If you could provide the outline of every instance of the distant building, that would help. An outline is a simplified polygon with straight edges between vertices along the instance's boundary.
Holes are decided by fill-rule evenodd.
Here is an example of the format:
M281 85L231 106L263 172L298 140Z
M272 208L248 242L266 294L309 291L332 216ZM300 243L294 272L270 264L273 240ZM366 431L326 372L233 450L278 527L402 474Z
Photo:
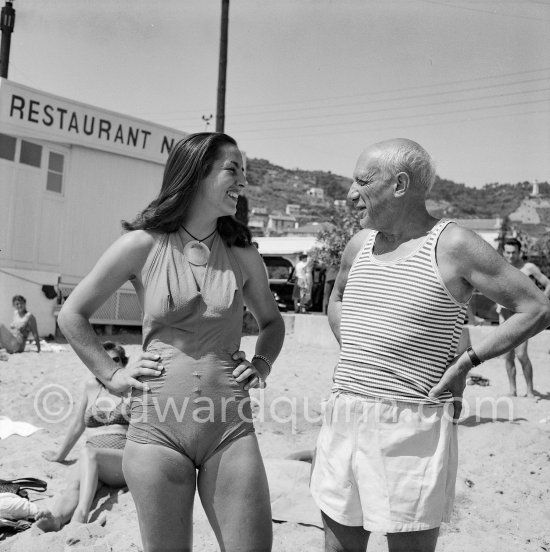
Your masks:
M259 251L261 255L276 255L285 257L295 266L301 253L310 251L311 249L320 245L314 237L305 236L295 237L284 236L286 237L260 237L256 240L259 246Z
M187 133L24 86L9 80L0 79L0 302L0 320L7 323L12 317L11 299L14 294L23 294L36 318L40 335L55 334L59 298L65 298L90 270L105 249L121 235L120 219L132 220L157 194L160 187L165 163L172 145ZM90 317L93 324L141 325L140 307L133 287L127 282Z
M253 216L249 217L248 227L251 232L252 236L264 236L266 228L266 219Z
M333 204L335 208L340 209L346 208L347 202L347 200L343 199L337 199L333 201Z
M308 224L291 229L287 230L286 235L290 237L295 237L304 236L316 237L321 231L334 226L330 223L326 222L313 222Z
M268 221L266 227L266 235L271 236L276 235L274 236L286 234L288 230L296 227L297 223L296 218L291 216L280 214L273 214L269 216Z
M251 209L251 214L254 215L261 216L265 216L267 217L269 213L268 212L267 208L263 207L255 207Z
M324 190L321 188L315 187L311 187L313 188L309 188L306 192L307 197L309 198L310 202L317 203L324 202Z
M491 219L454 219L458 225L469 229L475 232L497 250L498 247L498 240L499 232L502 222L500 218Z
M290 216L294 217L299 215L300 213L300 205L296 204L287 204L286 206L285 213Z

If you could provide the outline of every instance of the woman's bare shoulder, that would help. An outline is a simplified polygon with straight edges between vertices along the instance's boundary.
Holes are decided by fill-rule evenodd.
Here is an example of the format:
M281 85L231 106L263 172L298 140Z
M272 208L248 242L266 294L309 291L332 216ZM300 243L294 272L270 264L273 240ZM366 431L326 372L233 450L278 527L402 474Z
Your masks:
M232 249L242 271L245 281L246 281L251 277L260 276L265 277L265 266L263 260L256 247L252 245L249 245L245 247L239 247L233 246Z

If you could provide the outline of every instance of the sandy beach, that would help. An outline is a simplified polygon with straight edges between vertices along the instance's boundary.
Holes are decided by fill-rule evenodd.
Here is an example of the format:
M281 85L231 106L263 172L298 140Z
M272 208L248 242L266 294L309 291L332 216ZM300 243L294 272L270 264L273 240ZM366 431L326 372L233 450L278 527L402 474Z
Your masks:
M442 527L438 548L440 552L483 551L550 551L550 332L546 331L532 340L529 349L534 368L535 386L541 396L534 399L521 396L505 398L508 388L503 359L492 359L474 370L489 381L489 386L470 385L465 391L466 402L459 428L460 457L455 508L451 523ZM15 435L0 440L0 477L6 479L31 476L47 480L49 489L43 494L31 492L29 497L39 505L47 504L63 487L64 478L72 466L48 462L42 458L42 451L58 448L66 431L76 402L81 400L82 383L89 373L69 347L61 341L47 344L43 353L29 352L13 355L0 363L0 415L43 428L27 437ZM289 333L265 391L254 391L257 436L269 471L270 460L284 458L294 452L314 447L320 424L321 403L330 391L332 371L339 355L336 341L328 339L320 346ZM0 544L0 552L84 552L135 552L142 550L134 504L130 494L124 490L102 492L92 512L90 524L77 527L67 526L58 533L43 533L35 527L5 539ZM274 521L274 552L322 551L322 530L314 525ZM218 549L214 536L197 501L195 512L194 551L204 552ZM124 344L132 357L139 350L138 335L121 334L111 337ZM388 550L383 535L373 535L368 549L375 552ZM256 337L244 336L242 349L252 356ZM490 327L472 328L472 340L474 344ZM83 443L82 438L67 458L75 460ZM525 394L525 383L518 367L518 391ZM103 526L95 520L102 516L106 521Z

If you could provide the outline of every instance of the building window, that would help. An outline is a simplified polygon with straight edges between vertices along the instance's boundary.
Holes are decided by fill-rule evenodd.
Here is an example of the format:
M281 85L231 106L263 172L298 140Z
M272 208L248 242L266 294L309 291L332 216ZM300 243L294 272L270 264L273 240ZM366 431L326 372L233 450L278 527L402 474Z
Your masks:
M16 138L0 133L0 158L12 161L15 159Z
M20 161L21 163L36 167L40 167L41 165L42 146L23 140L22 139L21 144Z
M49 159L47 181L46 189L53 192L62 193L63 172L64 160L64 155L50 151L49 155Z

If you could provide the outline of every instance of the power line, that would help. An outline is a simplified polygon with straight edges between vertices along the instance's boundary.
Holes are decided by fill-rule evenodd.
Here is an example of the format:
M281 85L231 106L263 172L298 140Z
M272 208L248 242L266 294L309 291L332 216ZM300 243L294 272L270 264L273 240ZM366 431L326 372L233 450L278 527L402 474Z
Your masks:
M437 126L452 125L460 123L481 121L482 120L497 119L505 117L511 117L538 114L550 114L550 110L535 110L533 111L521 112L493 115L471 118L459 119L427 123L417 123L393 126L391 127L386 126L377 128L359 129L353 130L331 131L329 135L353 134L371 132L377 132L391 130L399 130L409 128L419 128ZM320 133L316 133L293 135L286 134L269 136L255 136L253 140L274 140L288 138L301 138L318 137ZM257 132L261 134L262 130Z
M345 125L369 124L375 122L381 122L408 119L412 119L422 117L426 117L437 116L483 110L502 108L539 103L543 102L548 104L548 98L541 100L536 100L521 102L517 102L499 105L483 106L448 111L437 113L425 113L413 115L406 115L398 117L383 117L383 118L349 122ZM325 123L327 124L309 125L294 127L279 127L255 129L247 129L239 130L237 129L233 132L243 133L260 132L272 130L277 131L297 130L309 128L324 128L337 126L341 126L343 123Z
M546 22L550 21L550 19L546 19L538 17L534 17L523 15L518 15L502 13L499 13L495 11L487 10L465 6L460 5L452 4L445 2L434 0L421 0L431 4L457 9L482 13L504 17L508 17L512 18L521 19L532 20L540 22Z
M231 110L242 109L250 110L251 108L260 107L285 106L299 104L305 104L309 107L311 103L354 98L364 97L369 94L372 95L397 93L446 86L491 80L543 72L550 71L550 66L545 68L488 76L431 84L419 85L405 88L384 90L373 92L367 94L363 93L304 100L300 100L263 104L235 106L231 106ZM183 111L177 110L166 112L155 112L141 113L141 115L169 115L173 113L188 114L196 116L198 111L210 111L202 109L203 110L189 110ZM499 86L505 86L517 83L503 83Z
M536 79L532 79L510 83L490 85L479 87L474 87L449 91L444 91L413 95L410 95L405 98L387 98L371 100L367 100L359 103L348 103L319 107L312 106L308 107L292 109L286 109L283 114L297 112L314 111L318 111L322 109L335 109L349 107L358 107L376 104L431 97L468 92L472 92L507 86L514 86L537 82L550 80L550 76ZM316 118L321 117L333 117L355 113L336 113L327 115L318 114L311 116L306 116L294 118L285 118L284 121ZM262 114L281 113L281 110L268 110L262 112L232 115L235 117L255 117ZM251 123L273 122L273 119L254 119ZM515 92L508 94L524 94L532 92L528 90ZM467 101L470 99L466 98L461 100L446 100L452 104L459 101ZM172 118L172 121L184 121L187 119ZM498 94L493 96L486 96L480 98L493 97L499 97ZM280 121L280 116L275 120ZM478 98L470 98L474 100Z
M497 98L514 96L519 94L523 95L541 92L549 92L550 88L543 88L533 90L512 92L497 94L493 94L468 98L451 99L439 101L433 101L426 103L398 106L394 106L373 110L368 110L369 114L390 111L414 109L421 107L430 107L440 105L454 104L464 102L471 102ZM278 122L283 123L288 122L323 118L325 119L346 116L348 115L355 116L359 115L356 110L355 112L339 113L320 115L315 115L281 119L282 118L272 119L266 119L250 121L244 121L244 124L260 124L272 122Z

